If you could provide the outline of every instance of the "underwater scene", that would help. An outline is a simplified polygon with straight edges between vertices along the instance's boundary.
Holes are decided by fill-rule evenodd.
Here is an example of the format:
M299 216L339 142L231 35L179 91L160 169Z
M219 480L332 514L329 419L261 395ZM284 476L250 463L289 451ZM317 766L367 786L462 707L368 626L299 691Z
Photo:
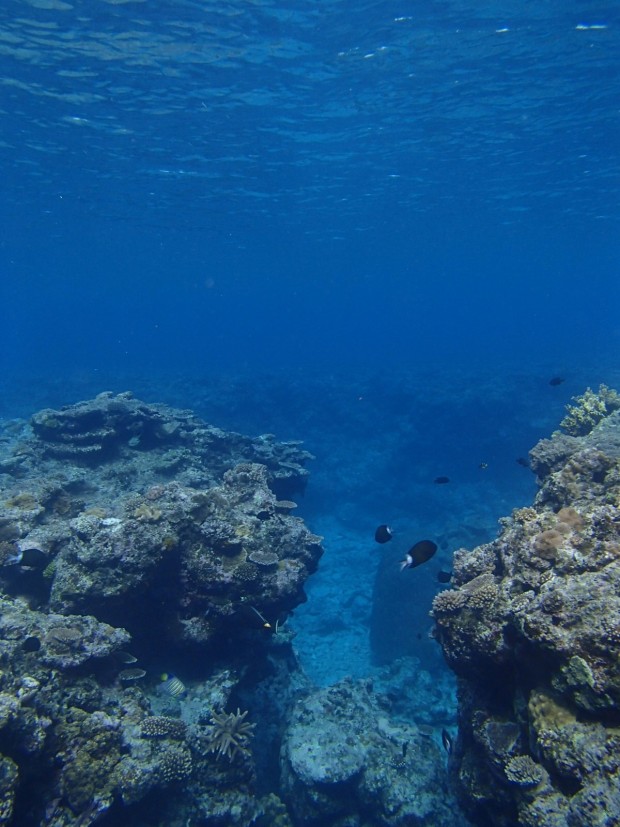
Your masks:
M464 0L4 0L0 19L0 826L38 827L620 827L620 6L605 0L476 3Z

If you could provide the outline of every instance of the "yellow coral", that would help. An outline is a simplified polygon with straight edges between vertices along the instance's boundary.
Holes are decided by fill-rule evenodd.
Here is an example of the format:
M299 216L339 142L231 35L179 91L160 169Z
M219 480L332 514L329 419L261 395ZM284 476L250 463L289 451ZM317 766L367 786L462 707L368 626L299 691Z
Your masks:
M534 730L539 737L547 731L555 732L560 728L575 723L576 719L575 715L568 709L560 704L548 694L542 691L538 691L534 690L531 694L528 703L528 711L530 720Z
M557 514L558 521L562 524L567 526L577 531L582 528L584 524L584 520L574 508L570 507L562 507Z
M37 499L30 492L20 492L6 501L6 505L10 508L17 508L21 510L34 510L38 505Z
M587 434L604 418L616 410L620 409L620 395L614 390L601 383L596 394L589 386L581 396L573 397L575 404L566 406L567 414L561 422L559 426L569 434L575 436L582 436Z
M144 503L136 508L133 513L133 517L140 521L149 522L155 522L160 520L162 516L162 511Z

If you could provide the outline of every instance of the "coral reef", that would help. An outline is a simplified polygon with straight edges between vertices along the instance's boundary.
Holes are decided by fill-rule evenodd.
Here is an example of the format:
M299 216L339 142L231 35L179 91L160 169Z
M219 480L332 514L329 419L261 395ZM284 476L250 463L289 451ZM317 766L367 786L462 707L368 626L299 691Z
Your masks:
M252 736L255 725L245 720L247 714L247 710L242 713L238 707L236 713L213 712L211 716L211 722L206 731L208 744L207 749L215 753L219 757L226 757L232 762L237 756L250 754L249 740Z
M269 434L253 440L213 428L188 412L140 402L127 393L114 396L106 392L92 400L55 411L47 409L31 417L33 436L20 435L12 451L20 463L2 476L2 498L6 506L0 515L0 562L9 562L26 549L37 548L43 569L37 588L49 593L49 607L60 614L89 614L116 627L126 628L133 637L152 636L154 624L162 638L181 644L203 644L239 629L247 603L277 619L304 600L303 582L315 570L322 551L319 538L309 532L302 521L290 514L293 503L278 498L304 489L308 472L303 466L310 456L295 443L280 444ZM22 573L5 565L3 572L17 580ZM161 597L155 613L151 594L159 591Z
M205 423L190 411L173 409L162 404L147 404L137 399L129 392L115 395L106 391L91 400L64 407L59 410L45 409L31 417L31 425L38 444L21 445L19 465L26 468L33 451L35 460L59 458L80 466L97 467L114 460L119 478L123 472L139 480L144 470L151 485L156 478L164 480L172 477L190 486L199 481L203 487L221 478L224 472L241 462L257 462L268 470L270 487L283 499L305 489L309 472L303 466L312 456L300 447L300 441L278 442L272 434L265 434L253 439L234 433L226 432ZM151 460L144 464L138 461L145 453Z
M560 424L561 428L570 435L577 436L588 434L597 424L611 413L620 409L620 395L614 390L603 384L599 386L597 394L593 392L591 388L587 388L584 394L573 398L575 404L567 406L567 414Z
M298 825L367 824L388 826L423 824L455 827L466 824L459 817L447 787L443 756L435 742L415 726L390 719L378 703L370 682L345 680L331 687L315 692L297 702L289 721L282 750L282 773L285 796Z
M534 826L618 824L620 793L619 733L620 697L620 411L614 410L616 395L606 388L600 406L587 391L568 422L572 437L557 433L537 445L529 455L540 486L533 507L519 509L502 522L501 535L492 543L454 553L453 587L434 597L435 632L448 662L458 677L459 733L451 758L450 771L465 810L477 825Z
M297 667L289 641L277 627L304 598L303 584L322 554L321 542L292 511L291 496L305 489L309 455L296 443L278 443L271 434L252 439L211 427L187 411L142 403L130 394L104 394L90 401L33 415L30 424L14 425L3 437L0 475L0 823L25 827L87 827L100 819L141 821L140 809L125 817L123 808L157 805L159 823L177 827L189 822L249 825L273 816L273 823L288 824L286 808L275 795L257 796L253 788L256 772L251 740L254 727L232 702L242 681L264 672L268 661L284 664L279 671L289 676ZM156 678L169 652L194 672L194 678L176 682L183 691L169 691L171 684Z

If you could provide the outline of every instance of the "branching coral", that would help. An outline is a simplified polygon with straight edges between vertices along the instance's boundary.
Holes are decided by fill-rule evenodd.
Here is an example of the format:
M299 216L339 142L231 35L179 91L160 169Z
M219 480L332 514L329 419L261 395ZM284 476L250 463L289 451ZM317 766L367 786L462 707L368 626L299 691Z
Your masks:
M185 780L191 774L193 767L191 754L186 748L172 747L164 752L159 762L159 773L163 783L169 784Z
M590 387L580 396L574 397L573 401L577 404L566 406L567 414L559 426L570 435L579 436L587 434L603 419L614 411L620 409L620 396L615 390L608 388L605 384L601 384L596 394Z
M238 707L236 713L213 712L211 718L212 723L206 728L207 740L207 751L217 752L217 758L225 756L232 762L239 755L250 755L249 740L253 735L255 724L245 721L247 710L242 713Z

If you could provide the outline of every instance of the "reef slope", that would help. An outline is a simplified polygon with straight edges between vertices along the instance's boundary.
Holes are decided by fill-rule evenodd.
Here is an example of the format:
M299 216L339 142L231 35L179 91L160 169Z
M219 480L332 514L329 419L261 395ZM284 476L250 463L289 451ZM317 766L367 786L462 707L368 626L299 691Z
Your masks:
M466 812L476 824L533 827L619 825L620 817L620 412L607 410L577 436L558 433L542 441L529 454L541 487L532 506L519 509L502 522L501 535L493 542L455 553L453 582L456 588L440 593L433 602L436 635L459 683L459 735L451 757L451 774Z
M243 687L280 679L282 695L288 693L295 666L289 638L276 627L305 597L302 585L322 555L321 540L294 514L290 497L304 490L308 474L304 464L312 457L295 442L280 443L270 434L253 439L214 428L187 411L143 403L129 394L104 393L89 401L33 415L31 422L6 422L0 440L0 824L88 827L103 818L110 824L251 824L258 818L286 824L285 806L273 795L257 796L253 711L239 710ZM191 677L161 682L160 674L174 659ZM278 742L260 746L277 762Z

